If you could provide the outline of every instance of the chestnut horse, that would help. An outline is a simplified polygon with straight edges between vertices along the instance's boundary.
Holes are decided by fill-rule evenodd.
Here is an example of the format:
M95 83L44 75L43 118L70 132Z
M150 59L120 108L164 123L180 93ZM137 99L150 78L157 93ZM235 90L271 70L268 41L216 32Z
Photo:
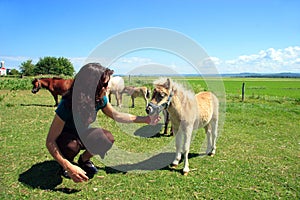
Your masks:
M55 102L55 106L59 105L58 104L58 95L62 95L61 96L66 93L71 86L73 82L73 79L66 79L54 77L55 78L38 78L40 79L35 78L32 82L33 86L32 91L34 94L38 92L41 88L45 88L46 89L53 95Z
M207 144L206 155L213 156L216 152L217 131L219 114L218 115L219 102L216 96L210 92L201 92L195 95L193 92L188 90L181 85L168 78L162 78L154 82L154 86L155 86L151 100L146 109L146 112L150 115L156 115L164 110L168 110L173 131L176 136L176 157L172 164L174 168L179 164L183 152L184 156L184 165L183 174L187 175L189 171L188 157L193 130L204 127L207 137Z

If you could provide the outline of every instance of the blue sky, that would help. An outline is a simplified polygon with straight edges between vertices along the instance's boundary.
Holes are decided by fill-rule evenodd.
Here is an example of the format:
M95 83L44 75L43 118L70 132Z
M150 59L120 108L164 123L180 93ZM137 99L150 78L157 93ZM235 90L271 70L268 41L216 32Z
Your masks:
M66 57L73 63L76 71L81 67L85 60L96 47L108 39L123 32L138 28L151 27L166 28L185 35L194 41L203 48L220 73L261 72L300 72L300 0L253 0L249 1L227 0L141 0L137 1L93 0L80 1L62 0L23 1L19 0L0 0L0 29L1 33L0 42L0 60L4 60L7 68L18 68L22 62L31 58L35 64L38 59L47 56ZM158 52L140 51L125 55L110 66L119 74L126 73L134 67L154 63L162 64L182 73L193 73L188 63L175 56Z

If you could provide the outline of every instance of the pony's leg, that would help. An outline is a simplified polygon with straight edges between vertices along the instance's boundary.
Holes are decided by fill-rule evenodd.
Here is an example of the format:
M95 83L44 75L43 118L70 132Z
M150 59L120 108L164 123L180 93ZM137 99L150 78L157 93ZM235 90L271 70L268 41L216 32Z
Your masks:
M212 155L213 148L212 145L212 127L210 122L207 126L205 126L206 135L207 139L207 145L206 154L210 156Z
M119 108L120 106L120 100L119 93L118 90L115 94L117 105Z
M148 104L148 101L145 93L144 96L143 96L146 104L146 108Z
M211 129L212 135L212 147L211 156L215 155L216 151L216 144L218 133L218 120L214 120L212 123L212 131Z
M111 104L111 93L108 94L109 101Z
M193 128L193 126L188 126L185 131L184 138L183 150L184 158L184 163L183 174L186 176L190 170L189 171L189 166L188 157L190 146L192 134Z
M182 151L181 152L182 148L182 132L180 131L181 132L177 132L176 137L176 155L175 159L172 163L172 166L173 168L177 167L181 159L182 153L181 155Z
M170 120L169 119L169 114L167 110L163 110L164 122L164 134L167 135L168 131L168 125Z
M122 106L122 92L118 92L119 94L119 104L121 108Z
M134 108L135 104L134 103L134 98L135 97L131 96L132 102L132 106L130 107Z

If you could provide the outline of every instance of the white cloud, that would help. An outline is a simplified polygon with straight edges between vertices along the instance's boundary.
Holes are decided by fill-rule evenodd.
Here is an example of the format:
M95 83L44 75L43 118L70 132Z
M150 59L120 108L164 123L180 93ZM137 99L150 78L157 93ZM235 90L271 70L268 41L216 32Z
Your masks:
M86 57L71 57L73 58L68 58L71 63L73 64L75 71L76 72L78 72L83 65L85 60L86 60Z
M0 59L5 61L9 61L7 62L12 61L18 61L22 62L31 59L29 57L21 56L1 56Z
M141 64L150 63L151 61L152 60L148 58L136 57L122 57L119 62L121 63L132 64L139 64L143 63Z
M216 65L218 65L222 62L221 61L219 58L215 57L210 57L211 61Z
M300 46L291 46L284 49L277 49L271 48L264 50L259 51L257 54L245 55L240 56L235 59L227 60L217 60L215 64L220 72L221 73L230 73L253 72L267 73L290 72L300 72Z
M209 73L215 73L208 69L213 69L216 67L220 73L239 73L243 72L266 73L293 72L300 73L300 46L292 46L282 49L277 49L271 48L257 52L256 54L244 55L238 56L236 59L224 60L217 57L210 57L202 61L198 64L204 69L202 71ZM125 74L140 68L144 66L157 63L159 65L165 66L171 71L184 74L193 73L198 73L198 71L185 61L179 59L165 54L156 56L156 53L155 56L143 57L140 56L122 57L118 59L113 63L109 65L108 59L102 58L71 57L68 58L74 66L77 73L84 63L91 62L99 62L105 66L109 67L115 70L115 73L121 74ZM24 56L0 56L0 60L4 60L7 68L18 68L22 62L32 59L33 63L38 62L39 58L32 58Z
M300 58L296 58L293 62L293 64L298 64L299 66L300 62Z
M245 55L238 56L236 59L227 60L223 60L217 57L213 56L203 60L199 65L205 67L202 71L209 73L211 72L210 68L215 68L215 66L220 73L239 73L243 72L266 73L291 72L300 72L300 46L291 46L283 49L277 49L271 48L264 50L262 50L255 54ZM152 65L158 63L167 67L172 71L185 74L192 73L198 73L194 68L187 63L177 60L172 57L168 57L164 62L160 62L156 60L156 58L151 57L151 58L136 56L132 56L130 57L122 57L118 59L112 64L109 67L115 70L116 73L120 74L124 74L129 73L137 69L141 70L141 67L146 66ZM106 66L104 60L98 58L100 63ZM75 59L70 58L75 67ZM81 61L85 59L79 58L77 64L81 59Z

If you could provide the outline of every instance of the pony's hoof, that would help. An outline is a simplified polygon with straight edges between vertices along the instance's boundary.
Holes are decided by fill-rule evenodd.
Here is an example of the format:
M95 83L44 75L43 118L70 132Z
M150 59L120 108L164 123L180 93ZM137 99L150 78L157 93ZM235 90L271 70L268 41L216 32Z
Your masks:
M208 156L213 157L214 157L215 154L213 153L208 153Z
M189 172L183 172L183 175L186 176L187 176Z
M171 164L170 167L172 169L176 169L178 165L174 164Z

